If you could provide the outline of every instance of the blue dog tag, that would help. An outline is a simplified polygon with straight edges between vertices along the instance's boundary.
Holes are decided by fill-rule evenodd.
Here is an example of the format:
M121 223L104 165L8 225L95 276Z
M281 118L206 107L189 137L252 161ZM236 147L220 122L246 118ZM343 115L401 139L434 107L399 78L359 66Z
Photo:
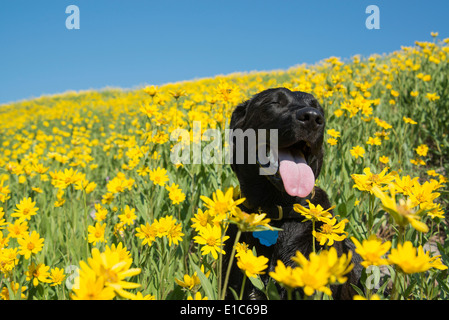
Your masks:
M259 240L261 244L266 246L270 246L276 243L278 236L278 231L275 231L267 230L265 231L256 231L252 233L255 238L259 239Z

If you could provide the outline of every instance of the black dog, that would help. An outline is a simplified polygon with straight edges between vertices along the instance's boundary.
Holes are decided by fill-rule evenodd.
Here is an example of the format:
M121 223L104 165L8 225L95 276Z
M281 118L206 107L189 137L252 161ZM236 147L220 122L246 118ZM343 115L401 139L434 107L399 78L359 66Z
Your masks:
M324 111L316 99L310 94L302 92L293 92L285 88L275 88L263 91L236 107L232 115L230 126L233 130L240 129L244 131L248 129L278 129L278 170L272 175L261 175L260 170L268 164L260 162L257 156L254 164L250 159L258 149L257 145L245 143L244 148L236 150L237 143L233 143L232 167L238 178L242 195L247 200L239 207L244 211L250 213L264 212L272 220L271 225L281 229L275 244L268 246L264 245L249 232L243 233L239 241L256 247L257 254L269 258L268 268L262 278L266 285L269 279L268 272L273 271L279 259L287 266L295 264L291 259L298 250L307 258L313 249L312 236L312 225L310 221L302 222L305 218L293 210L293 204L298 203L307 206L306 198L315 205L319 204L325 209L331 208L331 204L325 191L313 185L320 172L323 159L323 150L322 146L325 126ZM357 284L361 275L360 257L355 253L353 244L348 239L334 244L339 254L352 250L354 267L348 276L348 282L333 288L333 299L351 299L355 292L350 283ZM240 292L242 281L242 273L234 263L228 283L236 292ZM226 242L225 250L224 271L227 264L237 230L232 224L226 233L231 237ZM264 295L246 281L247 285L244 292L246 299L263 299ZM240 151L244 153L243 161L236 161ZM286 297L286 291L278 287L282 299ZM232 298L232 294L228 291L227 298ZM318 241L315 248L320 249Z

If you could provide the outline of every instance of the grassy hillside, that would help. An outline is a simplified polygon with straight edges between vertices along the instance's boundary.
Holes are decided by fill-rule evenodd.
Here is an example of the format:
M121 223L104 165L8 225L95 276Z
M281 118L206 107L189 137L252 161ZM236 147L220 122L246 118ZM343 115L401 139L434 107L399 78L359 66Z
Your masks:
M385 280L394 288L389 295L380 290L377 297L389 299L449 299L449 283L444 265L449 265L446 215L448 203L449 151L449 42L434 39L388 54L366 57L356 56L346 61L331 57L315 65L299 65L286 70L240 73L131 90L109 89L98 91L70 92L0 106L0 285L2 297L11 299L128 298L184 299L197 293L212 299L220 299L220 236L231 219L242 225L232 199L218 195L229 190L238 198L237 180L228 165L173 163L170 159L170 149L179 142L169 140L173 130L179 127L191 131L192 144L199 142L192 129L194 121L201 121L202 134L206 129L225 129L235 106L263 89L280 86L314 94L326 111L325 164L316 184L328 191L340 223L348 218L344 235L359 243L360 251L374 251L365 257L368 276L373 269L368 266L388 265ZM312 287L319 279L302 279L297 283L310 283L314 298L325 298L322 286ZM419 246L438 248L439 252L421 253ZM372 235L378 235L369 248L362 243ZM224 211L221 217L213 206L217 203ZM271 298L276 297L274 292L261 287ZM311 263L297 267L302 270L313 267ZM247 259L256 264L250 249ZM334 279L329 272L326 287ZM261 286L256 275L250 280ZM362 295L371 297L373 289Z

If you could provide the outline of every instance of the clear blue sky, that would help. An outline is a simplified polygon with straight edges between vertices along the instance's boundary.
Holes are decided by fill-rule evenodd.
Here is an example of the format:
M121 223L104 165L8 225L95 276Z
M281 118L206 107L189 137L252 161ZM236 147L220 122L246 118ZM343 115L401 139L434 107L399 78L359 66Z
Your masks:
M358 54L384 53L400 49L401 45L410 46L417 40L431 40L430 31L439 31L441 38L449 37L449 0L408 1L396 0L331 0L327 1L277 0L159 0L68 0L1 0L0 5L0 103L72 90L99 89L109 86L131 88L148 84L160 84L240 71L283 69L302 63L313 63L330 56L345 58ZM380 30L368 30L365 26L366 6L376 4L380 10ZM67 16L65 8L72 3L80 8L80 30L68 30L65 25Z

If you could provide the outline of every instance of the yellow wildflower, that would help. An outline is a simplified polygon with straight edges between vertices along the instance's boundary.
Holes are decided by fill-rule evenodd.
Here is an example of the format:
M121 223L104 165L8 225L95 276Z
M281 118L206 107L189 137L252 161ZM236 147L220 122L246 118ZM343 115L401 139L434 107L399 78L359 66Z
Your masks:
M415 249L410 241L406 241L403 245L399 243L397 248L391 250L391 253L388 257L389 262L400 267L402 271L408 274L424 272L432 268L435 268L441 270L446 270L448 267L444 265L441 261L439 256L430 257L430 252L424 252L422 245Z
M60 269L57 267L50 270L49 282L51 283L51 287L52 286L60 285L65 278L64 271L64 269Z
M428 151L429 149L427 145L422 144L422 145L419 146L415 149L417 153L419 156L423 156L423 157L427 156Z
M379 159L380 162L386 164L388 164L389 160L390 159L386 156L380 156Z
M334 138L336 138L340 137L340 132L335 130L336 129L328 129L327 132L327 134Z
M20 284L13 281L11 281L10 286L12 291L14 295L19 291L19 287L20 289L21 294L20 297L22 299L26 299L26 297L24 293L22 293L28 289L28 287L24 286L20 286ZM3 300L11 300L10 293L8 287L5 285L0 292L0 298Z
M31 255L32 254L36 254L41 251L44 245L44 239L39 237L39 233L35 231L34 231L30 234L25 233L23 237L21 238L17 238L17 240L20 246L19 249L20 249L19 254L23 255L25 259L29 259Z
M281 260L278 260L274 271L268 273L271 277L283 286L289 289L293 289L302 286L303 282L302 282L300 277L301 273L299 268L293 268L290 266L285 266Z
M418 123L410 118L403 116L403 121L406 123L411 124L413 125Z
M429 101L436 101L440 99L440 95L439 97L436 93L428 93L427 92L426 97Z
M190 276L187 274L184 275L183 280L178 280L180 279L175 278L175 282L182 287L192 291L196 287L200 285L202 283L201 282L196 272L191 276Z
M332 218L332 214L329 211L336 207L334 206L333 206L325 210L324 209L320 204L315 205L310 202L308 199L306 200L309 206L309 208L304 207L299 204L294 204L294 210L302 215L306 218L306 220L318 221L327 222Z
M338 140L334 138L329 138L327 141L328 144L332 146L335 146L338 142Z
M371 235L368 240L363 240L361 244L355 237L351 237L352 242L354 243L356 247L355 251L359 254L362 259L361 265L367 268L372 265L375 266L383 265L387 265L388 261L384 258L382 258L389 250L391 246L391 242L387 241L383 243L376 235Z
M156 233L157 233L156 229L154 225L150 225L148 222L144 225L139 225L141 226L136 228L136 237L143 240L142 241L142 245L148 244L148 246L151 246L152 242L156 239Z
M17 217L21 221L27 220L31 220L31 216L32 216L36 215L39 208L35 207L36 203L30 198L23 198L18 205L17 203L16 205L17 209L14 209L14 213L11 214L12 217Z
M185 199L185 195L179 187L179 185L172 183L172 184L170 187L166 186L166 188L169 192L169 197L173 204L178 204L184 201Z
M73 293L70 294L71 299L76 300L111 300L115 297L115 293L112 287L105 286L105 277L98 277L92 272L88 272L84 276L76 278L76 284L73 288Z
M387 170L390 168L386 167L378 174L371 173L371 168L367 167L363 169L364 174L352 174L351 176L355 183L353 187L358 189L361 191L369 191L372 195L372 188L376 186L383 190L387 188L384 185L388 184L394 180L394 172L393 172L387 174Z
M312 230L313 235L318 241L322 247L328 241L327 245L332 246L334 243L334 241L341 241L345 239L348 233L344 231L345 225L349 220L345 219L337 223L337 218L333 218L323 223L319 231Z
M203 201L205 206L208 208L209 214L214 215L220 221L226 218L235 211L238 205L245 201L245 198L243 198L236 200L233 199L233 189L231 186L224 194L221 190L217 190L213 194L211 199L205 196L200 196L201 200Z
M266 218L265 220L266 214L261 212L260 214L254 213L250 214L242 211L240 208L236 207L230 219L231 222L237 224L239 228L243 231L251 231L264 230L268 229L273 230L273 228L269 225L270 219Z
M124 298L131 298L134 296L124 289L132 289L140 287L140 284L129 282L125 279L140 274L141 270L140 268L130 268L133 260L128 258L123 259L117 251L108 250L101 253L96 247L92 251L92 257L88 258L88 262L81 261L80 264L81 269L80 274L81 278L88 277L92 274L95 274L96 278L104 278L104 286L112 288L119 295Z
M102 224L97 222L94 226L88 226L88 242L93 244L95 246L97 242L107 242L105 238L104 239L105 233L106 224Z
M387 195L376 186L371 189L374 194L378 198L382 201L382 206L386 211L390 213L396 222L401 226L405 226L410 223L412 227L421 232L427 233L429 230L426 224L420 221L420 214L422 213L422 209L417 212L413 208L415 207L410 199L399 199L399 203L397 203L396 198L396 194L395 189L393 184L390 184L389 188L391 197Z
M358 145L354 147L350 150L351 155L356 159L360 157L364 157L365 152L364 148Z
M370 145L381 145L381 141L379 137L369 137L368 141L366 143Z
M130 208L127 204L122 215L118 215L118 217L122 223L129 225L132 225L136 219L137 217L136 213L135 212L136 209L134 208Z
M150 178L150 179L155 185L164 186L165 184L169 179L167 175L167 170L163 168L158 167L157 169L152 170L149 172Z
M34 287L35 286L36 287L39 283L40 282L45 283L49 283L50 281L48 278L50 275L48 271L50 267L42 263L40 263L36 265L34 261L29 265L28 270L28 271L25 272L27 281L32 281Z
M291 259L294 260L299 266L294 270L299 273L297 275L299 282L300 286L304 288L304 293L308 296L314 295L315 291L319 291L331 296L332 292L328 286L331 275L329 266L327 262L327 256L322 252L321 254L317 254L313 252L309 255L309 260L304 257L299 251L297 251L295 257Z
M245 272L246 276L255 278L259 274L265 274L264 270L268 267L267 262L268 264L268 258L261 256L255 256L251 250L244 251L246 252L240 251L240 252L237 258L237 265L241 270Z
M214 226L208 225L199 230L199 235L193 238L196 243L202 245L201 250L203 255L211 253L214 259L218 259L218 253L225 254L225 252L222 248L223 246L223 242L227 240L230 236L222 236L222 229L218 226Z

